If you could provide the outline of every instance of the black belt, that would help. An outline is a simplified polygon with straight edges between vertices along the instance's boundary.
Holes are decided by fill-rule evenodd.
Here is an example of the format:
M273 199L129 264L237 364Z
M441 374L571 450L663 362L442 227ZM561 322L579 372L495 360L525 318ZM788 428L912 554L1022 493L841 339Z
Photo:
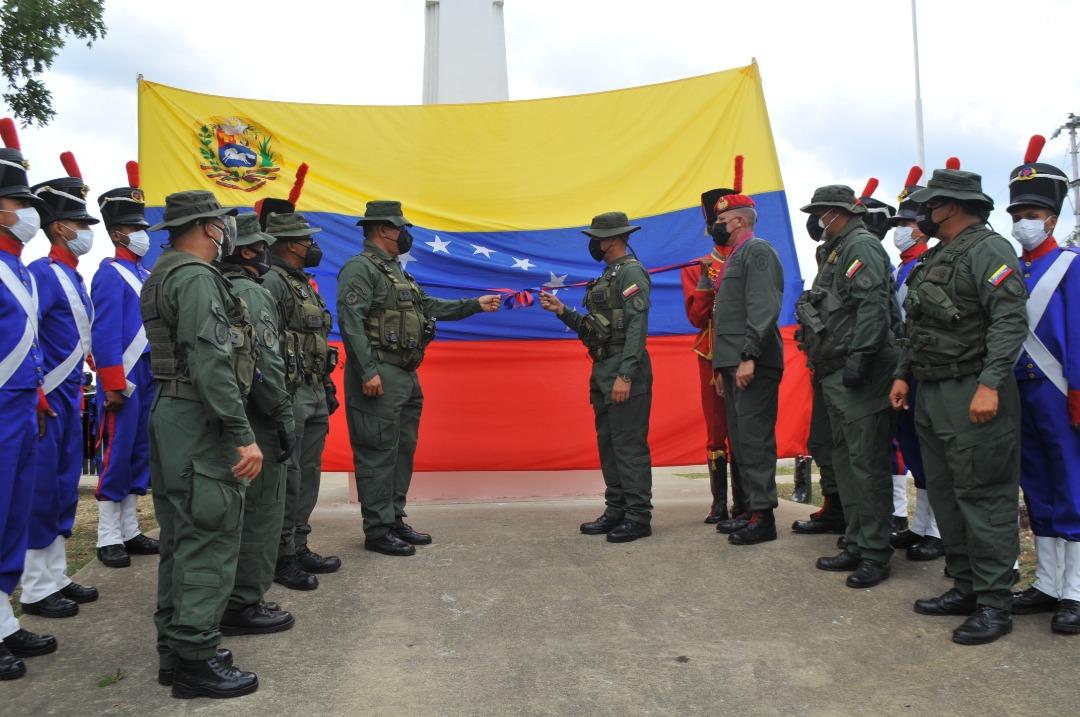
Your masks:
M201 401L201 398L197 391L192 384L175 380L170 380L166 381L159 381L159 395L161 396L193 401Z
M911 369L914 377L921 382L930 382L958 378L978 373L982 370L984 364L981 358L931 366L923 365L912 365Z

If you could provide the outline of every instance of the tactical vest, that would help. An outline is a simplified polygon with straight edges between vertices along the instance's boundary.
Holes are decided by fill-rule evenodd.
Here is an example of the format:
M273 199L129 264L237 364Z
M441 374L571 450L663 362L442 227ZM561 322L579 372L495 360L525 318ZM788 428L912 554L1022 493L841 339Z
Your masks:
M624 299L616 284L617 275L622 268L634 264L641 265L636 259L630 258L606 269L599 278L592 281L587 285L584 303L588 313L582 318L580 336L594 361L600 361L620 353L624 346L626 334Z
M301 382L320 386L332 368L328 362L328 336L332 326L331 314L326 308L325 302L306 279L302 279L283 267L275 265L270 269L279 274L289 288L291 300L285 302L283 321L283 340L287 387L290 393L294 392Z
M237 383L244 398L248 395L254 382L257 370L258 348L254 330L245 303L231 295L228 282L216 268L185 252L172 251L162 254L150 275L144 283L140 298L140 309L151 352L151 372L160 387L161 395L199 401L198 394L192 385L187 358L177 345L176 332L177 317L164 300L163 291L166 280L175 271L185 266L198 264L209 267L229 300L218 316L223 333L220 339L221 343L228 341L231 346L231 359Z
M371 307L365 321L366 333L377 360L410 371L416 370L422 362L426 348L434 338L436 329L436 320L425 313L422 301L422 291L411 275L402 270L403 279L399 279L388 262L371 252L365 252L361 255L373 264L386 279L387 295L385 302Z
M913 376L919 381L934 381L974 374L982 370L986 347L985 335L988 323L979 300L975 279L960 277L957 264L977 242L996 233L984 227L925 254L921 262L914 267L906 280L908 292L905 302L907 343L910 349Z
M810 290L803 292L796 304L796 314L801 326L801 339L817 377L823 377L843 367L846 361L854 334L855 316L854 308L845 300L849 294L848 283L838 264L841 246L837 245L825 258Z

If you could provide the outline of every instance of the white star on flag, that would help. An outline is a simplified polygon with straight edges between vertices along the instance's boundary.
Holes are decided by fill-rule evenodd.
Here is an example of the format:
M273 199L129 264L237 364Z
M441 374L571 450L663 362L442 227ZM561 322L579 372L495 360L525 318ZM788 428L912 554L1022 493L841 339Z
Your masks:
M408 264L417 260L411 256L411 252L407 252L398 256L398 260L403 270L407 269Z
M449 255L450 253L447 248L450 245L451 241L447 241L441 240L439 236L435 235L433 241L425 242L428 246L432 247L433 253L437 253L441 252Z
M527 271L536 266L527 258L523 259L519 259L515 257L512 257L514 261L512 268L519 268L525 271Z
M474 255L481 254L487 258L491 259L491 254L498 253L488 248L473 244L474 250Z
M557 275L553 272L549 272L551 277L550 281L544 284L544 287L549 288L561 288L565 287L565 282L568 276L567 274L561 275Z

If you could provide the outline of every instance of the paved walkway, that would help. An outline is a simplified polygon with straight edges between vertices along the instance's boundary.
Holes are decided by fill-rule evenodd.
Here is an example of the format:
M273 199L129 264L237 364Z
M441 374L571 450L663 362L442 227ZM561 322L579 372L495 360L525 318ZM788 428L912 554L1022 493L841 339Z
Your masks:
M779 541L740 549L701 523L708 485L660 471L656 483L654 537L623 547L577 533L576 525L600 513L597 498L498 503L420 505L410 511L410 523L435 535L436 543L403 560L362 551L358 506L344 504L344 480L329 479L314 521L316 550L340 555L345 566L313 593L294 593L275 586L270 595L297 614L297 628L279 635L227 639L239 666L259 672L260 691L239 700L178 702L157 684L151 620L156 561L137 557L133 568L111 571L94 562L81 572L78 580L99 586L103 597L70 620L23 619L27 628L55 633L62 643L57 654L28 660L29 677L0 685L3 717L29 715L490 715L791 715L1076 715L1080 710L1076 668L1080 639L1051 635L1048 616L1017 617L1014 634L994 645L964 648L948 640L956 619L919 617L911 611L911 600L948 589L939 562L921 565L896 559L893 579L870 591L845 588L843 575L814 570L813 559L833 550L835 536L793 536L786 527L808 508L785 502L778 511ZM127 677L101 688L98 680L120 668Z

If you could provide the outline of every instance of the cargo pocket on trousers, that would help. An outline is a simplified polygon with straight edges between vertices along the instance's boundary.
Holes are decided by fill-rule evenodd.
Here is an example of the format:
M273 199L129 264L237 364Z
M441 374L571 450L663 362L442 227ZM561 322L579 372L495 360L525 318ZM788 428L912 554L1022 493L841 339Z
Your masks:
M219 610L223 605L228 591L223 589L220 574L212 572L191 570L183 572L182 581L182 589L179 596L179 605L175 621L178 625L201 632L213 630L219 617Z
M243 509L243 496L240 485L230 472L227 478L212 477L221 473L223 469L216 466L207 466L195 461L191 490L191 518L196 527L204 530L226 532L234 532L240 529Z
M1017 449L1015 434L1010 435L1009 425L1002 421L989 430L975 432L975 436L965 441L966 436L957 437L957 448L971 450L971 466L973 482L977 485L993 485L1006 482L1014 477L1013 473L1017 467L1014 453Z
M374 474L369 462L364 460L364 456L392 450L397 440L398 425L394 419L371 413L357 413L354 422L358 434L355 438L357 451L359 455L356 464L358 476L369 477Z

